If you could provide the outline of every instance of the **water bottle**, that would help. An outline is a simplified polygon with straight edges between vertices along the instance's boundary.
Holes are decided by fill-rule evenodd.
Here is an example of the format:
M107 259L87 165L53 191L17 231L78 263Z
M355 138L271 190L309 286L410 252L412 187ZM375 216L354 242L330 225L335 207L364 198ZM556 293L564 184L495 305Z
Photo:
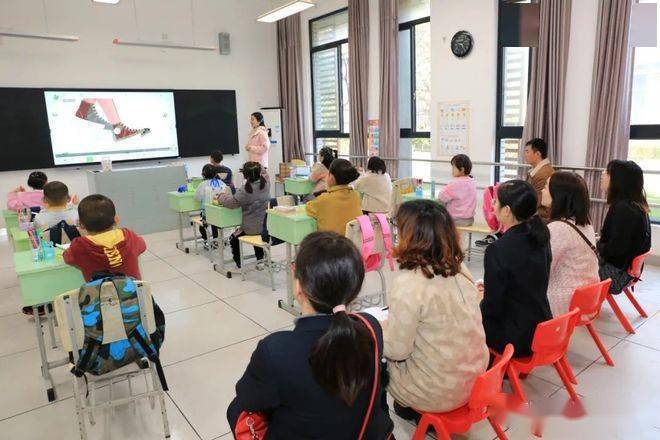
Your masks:
M421 181L422 180L418 181L416 186L415 189L415 196L420 198L423 197L423 189Z
M27 231L29 228L31 220L32 215L30 210L28 208L24 208L19 211L18 215L19 229L22 231Z
M189 168L187 163L184 163L184 169L186 182L189 182Z
M210 185L209 185L204 188L204 197L205 203L209 203L208 204L212 203L213 197L213 191Z
M431 182L430 192L431 190L431 198L434 199L435 197L436 183L433 179Z

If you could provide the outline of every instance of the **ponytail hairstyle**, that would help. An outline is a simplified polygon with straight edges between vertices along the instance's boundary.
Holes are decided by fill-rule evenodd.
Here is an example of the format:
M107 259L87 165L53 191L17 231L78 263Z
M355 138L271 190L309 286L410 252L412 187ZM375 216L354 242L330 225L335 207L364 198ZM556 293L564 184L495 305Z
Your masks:
M358 179L360 175L356 168L346 159L335 159L332 163L329 169L329 173L333 175L335 179L337 185L347 185L352 182Z
M353 405L361 391L371 383L373 372L373 341L364 325L354 320L344 311L332 312L336 306L346 306L354 300L361 289L365 274L361 254L350 240L333 232L316 232L309 235L302 241L295 263L295 277L314 310L323 314L332 314L330 326L313 347L309 360L314 379L325 391L340 398L349 406Z
M328 170L332 163L338 156L337 151L329 147L324 147L319 150L319 154L321 158L321 162Z
M42 190L45 185L47 184L48 180L46 174L40 171L35 171L29 174L27 185L36 190Z
M547 227L537 214L538 204L538 200L536 192L533 187L529 183L522 180L513 180L502 183L497 190L497 198L501 208L505 206L509 206L514 217L526 226L532 241L539 245L544 246L549 243L550 235L549 231Z
M210 180L216 177L218 173L218 168L211 164L205 164L202 170L202 177L206 180Z
M262 168L260 163L256 162L246 162L240 170L244 176L245 182L245 191L252 195L253 191L252 184L258 181L261 183L259 189L263 190L266 184L266 180L262 173Z
M589 214L590 198L586 183L582 177L575 173L566 171L558 171L553 173L549 180L548 185L549 192L552 199L550 217L551 220L574 219L577 226L585 226L591 224Z
M250 115L255 118L259 124L259 126L265 127L264 117L262 113L260 112L255 112Z

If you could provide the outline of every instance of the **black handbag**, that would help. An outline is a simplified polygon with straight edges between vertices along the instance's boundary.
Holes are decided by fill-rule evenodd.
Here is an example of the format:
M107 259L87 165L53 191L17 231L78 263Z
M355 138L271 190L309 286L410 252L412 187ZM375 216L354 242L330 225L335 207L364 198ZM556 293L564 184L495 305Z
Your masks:
M558 220L572 227L589 246L596 255L599 263L599 276L601 280L611 279L611 283L609 293L615 295L620 294L631 282L640 280L632 276L627 272L611 264L604 261L600 256L596 248L580 230L571 222L564 220Z

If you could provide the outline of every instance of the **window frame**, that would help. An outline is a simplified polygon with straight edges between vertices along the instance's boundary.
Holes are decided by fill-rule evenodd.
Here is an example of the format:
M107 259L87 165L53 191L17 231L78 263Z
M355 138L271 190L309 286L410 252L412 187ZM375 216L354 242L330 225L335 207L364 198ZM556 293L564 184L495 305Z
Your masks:
M343 13L348 11L348 6L309 20L308 25L309 32L310 64L310 78L312 109L313 150L315 155L318 153L317 148L317 138L349 138L351 133L343 132L344 122L344 112L343 103L344 93L342 81L342 46L348 43L348 38L316 46L313 46L313 36L312 27L314 22L334 15ZM314 80L314 68L313 57L314 53L323 51L334 48L337 52L338 67L337 71L338 75L338 109L339 130L316 130L315 105Z
M502 159L501 142L505 139L517 139L522 140L523 130L524 126L510 126L504 125L503 117L504 117L502 108L504 99L503 93L504 91L504 74L503 70L505 53L506 47L516 47L514 46L504 46L502 43L502 36L498 23L497 42L497 72L496 95L496 121L495 144L495 156L494 161L500 163ZM529 91L530 87L532 66L531 47L528 47L530 54L528 58L527 98L529 98ZM494 183L500 182L502 173L501 167L496 166L494 170ZM498 0L498 21L502 14L502 5L507 4L507 0Z
M411 128L400 128L400 138L405 139L427 138L431 137L430 131L417 131L417 118L416 95L417 74L416 69L416 37L415 30L416 26L430 22L432 17L428 16L398 24L398 32L406 31L410 31L410 71L411 79L410 84L411 120Z

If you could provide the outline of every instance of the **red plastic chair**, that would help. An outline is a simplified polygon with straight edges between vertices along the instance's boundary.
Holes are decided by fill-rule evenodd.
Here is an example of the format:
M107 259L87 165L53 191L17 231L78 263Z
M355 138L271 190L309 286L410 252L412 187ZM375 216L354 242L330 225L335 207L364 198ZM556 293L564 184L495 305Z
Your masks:
M585 326L598 348L606 362L610 366L614 366L614 363L596 331L593 325L593 321L599 316L602 304L609 293L611 279L606 280L598 283L577 288L574 293L570 304L569 309L579 308L580 312L579 319L576 326Z
M429 427L434 426L438 439L451 440L450 434L466 433L473 424L487 418L499 439L506 440L507 438L497 419L498 413L506 408L506 394L501 391L503 378L506 367L514 352L512 344L507 344L503 353L490 369L477 378L472 388L470 398L467 404L455 410L442 413L419 412L422 416L411 440L420 440L424 439Z
M643 265L645 260L651 253L651 251L636 257L631 264L628 273L635 278L623 291L642 318L647 318L648 315L634 297L632 293L636 284L641 276ZM606 298L616 316L626 331L631 334L636 334L632 326L619 307L613 295L608 292Z
M511 387L521 403L529 402L518 379L519 374L528 374L535 368L539 366L553 365L565 386L572 400L578 402L579 398L572 385L577 383L571 367L565 356L571 337L580 315L580 309L574 309L568 313L538 324L534 336L531 349L533 353L530 357L512 359L507 368L507 373ZM497 359L502 355L494 353Z

